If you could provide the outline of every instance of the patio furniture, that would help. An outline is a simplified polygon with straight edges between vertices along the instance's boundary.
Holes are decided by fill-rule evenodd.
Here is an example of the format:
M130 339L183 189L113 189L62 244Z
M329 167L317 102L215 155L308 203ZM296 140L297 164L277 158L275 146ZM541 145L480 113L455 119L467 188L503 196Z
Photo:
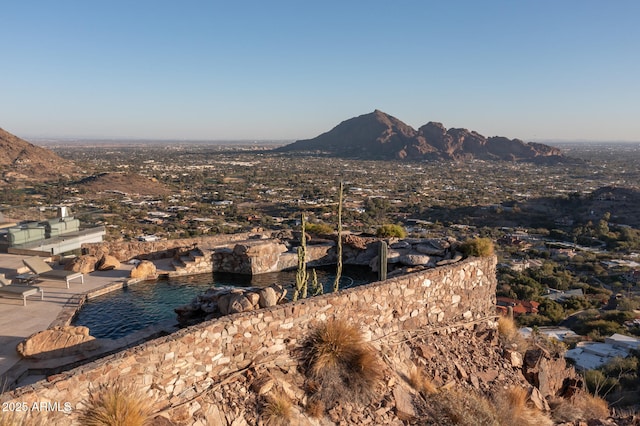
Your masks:
M24 274L15 275L14 280L18 284L34 285L39 276L38 274L28 273L22 273Z
M41 278L52 280L65 281L67 288L70 288L69 281L80 277L81 283L84 283L83 273L63 270L55 270L39 257L33 256L22 260L23 262L34 274L37 274Z
M41 300L45 299L44 298L44 293L42 289L38 287L22 285L18 284L13 284L3 275L5 274L0 274L0 297L22 297L23 301L23 306L26 306L26 300L27 296L35 295L39 292L41 296Z

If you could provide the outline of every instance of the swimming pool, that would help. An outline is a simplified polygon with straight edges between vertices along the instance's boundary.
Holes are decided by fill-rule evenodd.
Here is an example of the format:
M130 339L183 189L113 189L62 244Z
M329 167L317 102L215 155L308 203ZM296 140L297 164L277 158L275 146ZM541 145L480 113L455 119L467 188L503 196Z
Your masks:
M89 327L91 335L97 338L117 339L160 322L177 319L173 308L190 303L195 296L212 287L246 287L251 286L262 287L277 283L289 289L295 282L295 271L250 276L217 273L164 279L153 282L143 282L99 296L87 301L78 312L72 323L73 325ZM349 287L365 284L376 280L377 276L366 267L345 266L340 287ZM330 292L335 278L335 268L317 268L318 281L324 284L325 292Z

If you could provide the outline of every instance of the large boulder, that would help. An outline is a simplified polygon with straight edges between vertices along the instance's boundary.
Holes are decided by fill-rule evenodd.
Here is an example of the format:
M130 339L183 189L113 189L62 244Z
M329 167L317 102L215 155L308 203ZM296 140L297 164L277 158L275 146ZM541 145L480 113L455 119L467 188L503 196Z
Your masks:
M107 254L104 254L96 264L96 270L103 271L111 270L119 268L121 264L119 260L115 257Z
M59 326L35 333L17 345L16 350L23 358L42 359L47 359L63 357L85 353L100 348L100 343L92 336L90 336L88 327L80 326Z
M393 264L400 263L402 256L408 254L408 250L400 249L389 249L387 255L387 261L389 264Z
M142 260L136 267L132 269L130 273L130 277L136 279L146 280L157 279L157 271L156 267L152 262L147 260Z
M427 255L415 254L406 254L399 259L399 262L404 265L409 266L429 265L432 261L431 257Z
M83 255L73 259L73 260L67 263L64 268L65 270L87 274L95 271L95 267L98 260L95 256L89 255Z
M450 244L443 240L425 240L414 247L416 251L422 254L437 256L443 256L447 248L449 248Z
M278 241L274 240L258 240L254 241L246 241L235 245L233 249L225 248L216 249L213 255L213 270L219 272L224 272L251 275L280 271L279 262L281 255L288 250L286 246Z
M262 308L274 306L278 303L278 295L273 287L267 287L259 290L259 306Z
M260 297L258 293L259 292L249 291L248 291L244 293L244 294L246 298L250 303L252 306L252 308L258 308L259 306L259 301Z
M231 314L249 311L253 310L253 306L251 302L245 295L241 294L236 294L231 297L229 304L228 313Z

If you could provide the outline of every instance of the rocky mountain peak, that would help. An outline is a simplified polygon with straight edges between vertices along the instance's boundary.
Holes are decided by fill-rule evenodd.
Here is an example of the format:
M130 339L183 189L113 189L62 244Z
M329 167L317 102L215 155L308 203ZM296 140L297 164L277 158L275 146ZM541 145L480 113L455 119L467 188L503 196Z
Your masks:
M300 140L279 149L284 152L295 151L315 151L339 157L346 157L383 160L398 159L410 161L418 161L438 159L459 160L470 159L547 162L567 161L559 149L538 143L526 143L518 139L510 139L498 136L487 138L477 132L462 128L447 129L442 123L431 121L416 130L400 120L377 109L371 113L358 116L344 121L331 130L312 139Z

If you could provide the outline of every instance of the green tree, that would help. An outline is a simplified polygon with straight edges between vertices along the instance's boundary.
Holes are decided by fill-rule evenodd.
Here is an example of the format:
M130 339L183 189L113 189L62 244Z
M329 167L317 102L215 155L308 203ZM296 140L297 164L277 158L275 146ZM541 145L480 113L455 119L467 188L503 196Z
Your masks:
M565 313L563 307L558 303L547 298L543 298L540 303L539 308L540 314L545 316L550 319L551 323L557 324L565 318Z
M401 225L393 224L385 224L378 228L376 232L376 236L383 238L388 238L393 237L402 238L406 237L406 231Z

